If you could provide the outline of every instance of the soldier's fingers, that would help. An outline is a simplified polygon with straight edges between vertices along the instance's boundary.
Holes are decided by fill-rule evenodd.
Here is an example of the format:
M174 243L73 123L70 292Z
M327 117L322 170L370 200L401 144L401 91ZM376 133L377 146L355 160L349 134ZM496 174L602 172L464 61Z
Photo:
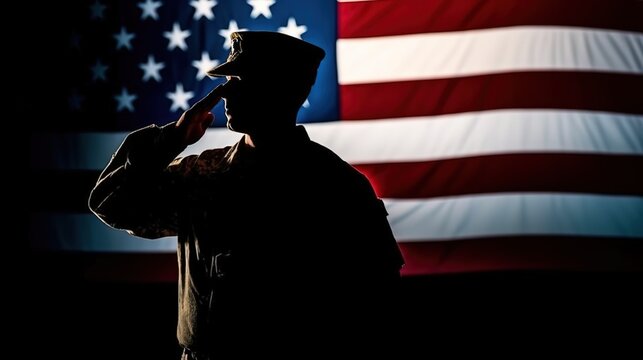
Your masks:
M209 110L215 106L220 100L222 94L223 84L220 84L211 91L205 96L192 106L192 110L193 109L200 111L204 111Z

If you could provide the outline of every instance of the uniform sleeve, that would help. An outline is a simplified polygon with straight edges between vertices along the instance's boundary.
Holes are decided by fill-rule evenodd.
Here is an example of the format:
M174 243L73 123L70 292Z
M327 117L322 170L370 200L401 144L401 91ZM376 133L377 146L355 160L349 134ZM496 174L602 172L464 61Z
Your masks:
M128 135L116 152L100 176L90 195L89 206L92 212L108 225L114 228L126 230L131 234L150 239L176 235L178 230L178 212L182 205L185 179L196 160L196 156L181 158L175 158L186 146L181 146L174 122L162 127L154 125L135 131Z
M404 264L404 260L389 223L388 220L388 213L384 203L375 193L368 179L360 173L356 182L361 185L354 191L360 199L354 212L360 215L352 217L352 221L361 221L361 228L359 236L365 242L359 251L366 255L373 261L380 265L375 265L371 268L378 268L386 272L390 272L398 274Z

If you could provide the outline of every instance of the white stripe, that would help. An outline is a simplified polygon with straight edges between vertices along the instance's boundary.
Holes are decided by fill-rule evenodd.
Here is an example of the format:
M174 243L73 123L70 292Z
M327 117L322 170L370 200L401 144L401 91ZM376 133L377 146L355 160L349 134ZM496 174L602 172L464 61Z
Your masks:
M398 242L442 240L453 240L482 237L522 235L554 235L624 237L643 238L643 197L564 194L492 194L423 200L385 200L391 226ZM113 230L90 214L32 214L29 235L32 246L37 249L50 249L74 251L135 251L170 252L175 250L176 242L173 237L159 240L146 240L130 236L126 232Z
M374 0L338 0L336 1L340 3L343 2L357 2L372 1L376 1Z
M543 235L643 237L643 197L567 194L492 194L427 200L386 200L387 209L390 213L389 220L398 241L450 240L494 236L529 235Z
M483 112L476 112L426 117L365 121L320 123L305 125L312 139L327 146L347 161L354 164L436 160L450 158L509 153L560 152L643 155L643 116L584 111L544 110L496 110ZM53 135L40 135L32 138L32 166L37 168L72 169L102 169L124 137L124 133L117 134L101 133L97 134ZM220 147L234 143L241 136L226 129L210 129L202 140L187 149L184 154L200 152L208 148Z
M337 40L337 61L339 84L374 83L396 81L429 79L517 71L570 70L643 74L643 34L623 31L560 27L530 26L526 27L512 27L465 31L366 38L342 39Z
M90 214L30 213L29 238L31 248L41 250L87 251L104 252L175 252L177 245L176 237L169 237L153 240L146 239L130 235L124 231L112 229L99 220L96 216Z
M311 137L332 149L347 161L354 164L417 161L506 153L545 152L559 152L633 154L643 155L643 116L609 114L593 112L530 110L500 110L495 111L428 117L409 118L392 120L346 122L338 126L322 124L310 129Z
M98 170L105 167L113 154L123 141L127 134L122 132L114 132L110 133L84 133L50 134L34 134L31 138L31 168L54 169L65 169ZM197 153L207 148L222 147L233 144L242 136L225 129L210 129L201 141L197 144L188 148L185 153Z

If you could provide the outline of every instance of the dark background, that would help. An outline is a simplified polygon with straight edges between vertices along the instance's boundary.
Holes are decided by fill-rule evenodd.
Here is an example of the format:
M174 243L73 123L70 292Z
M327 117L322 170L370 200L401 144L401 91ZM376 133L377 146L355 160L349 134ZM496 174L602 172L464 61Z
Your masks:
M642 353L642 274L617 272L506 271L439 275L404 278L400 296L403 305L399 310L399 316L403 321L399 333L403 338L399 353L389 358L427 358L434 354L451 357L457 354L473 352L481 356L502 354L520 358L539 353L557 357L565 351L570 354L591 353L596 349L609 352L611 358L619 358L619 354L630 354L625 358L639 358ZM35 329L31 337L37 345L29 353L42 353L43 358L85 359L100 358L127 359L178 359L180 352L175 336L177 308L177 284L173 282L118 282L86 278L92 261L82 255L31 253L31 259L35 276L30 283L35 311L29 313L29 322ZM320 334L332 334L333 329L321 329ZM403 355L407 350L417 355Z

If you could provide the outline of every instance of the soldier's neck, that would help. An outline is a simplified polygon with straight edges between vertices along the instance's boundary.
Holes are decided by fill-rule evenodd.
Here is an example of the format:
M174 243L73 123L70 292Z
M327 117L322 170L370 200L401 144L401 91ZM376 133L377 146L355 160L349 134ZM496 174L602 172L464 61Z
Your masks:
M245 145L252 148L261 149L279 148L280 147L286 146L296 140L297 136L296 125L294 124L291 126L273 129L274 131L249 134L244 135L244 141Z

